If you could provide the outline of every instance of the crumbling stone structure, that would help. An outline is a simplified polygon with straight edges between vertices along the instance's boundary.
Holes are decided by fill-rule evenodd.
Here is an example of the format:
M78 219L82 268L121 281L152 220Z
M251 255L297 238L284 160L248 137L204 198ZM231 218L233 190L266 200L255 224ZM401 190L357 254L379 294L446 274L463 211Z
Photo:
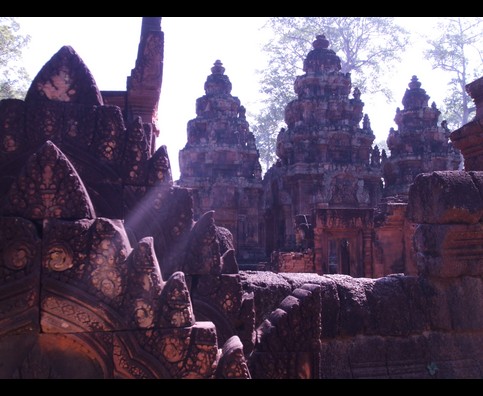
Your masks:
M416 76L413 75L402 99L403 109L397 108L394 121L398 127L397 131L391 128L387 139L387 145L391 155L383 160L383 175L385 184L384 191L384 197L399 197L399 200L406 201L410 186L418 174L428 172L442 170L457 170L461 162L461 155L449 140L450 132L444 120L438 127L439 112L434 101L430 106L428 105L429 97Z
M285 114L286 130L282 128L277 137L277 154L279 161L268 170L264 178L265 193L264 206L266 221L266 244L268 252L280 250L302 251L313 256L313 266L309 272L326 273L342 273L357 276L370 275L372 262L373 211L382 196L382 187L379 149L371 147L375 137L371 129L369 117L362 112L364 104L360 99L361 93L356 87L353 91L353 98L348 97L351 92L351 74L341 72L340 58L329 48L329 41L320 34L313 43L313 50L308 53L303 68L305 74L297 77L293 86L298 98L287 104ZM304 268L286 263L287 266L294 267L294 271L308 271ZM308 239L306 248L302 249L302 239ZM302 231L305 237L297 238ZM313 233L304 232L304 227ZM304 221L294 221L302 217ZM283 265L277 269L284 271Z
M391 128L387 141L391 156L376 146L370 148L374 140L367 115L362 117L363 104L356 87L353 100L347 97L351 86L350 76L340 72L340 59L328 47L328 40L319 35L304 63L306 74L296 78L295 89L299 98L286 105L287 130L282 129L278 135L277 154L280 159L267 173L264 179L264 205L267 231L266 244L270 259L266 268L278 272L294 272L341 273L356 276L379 277L393 273L417 274L412 243L414 225L406 219L407 196L410 186L418 174L431 171L459 169L462 156L449 140L449 131L444 121L438 126L439 111L434 102L428 107L429 97L414 75L402 99L403 110L397 108L395 119L398 129Z
M483 371L483 307L481 303L483 284L481 251L483 247L482 220L483 209L482 168L476 154L481 146L483 85L480 78L466 87L474 99L477 109L476 118L450 134L451 141L465 156L465 170L437 171L418 174L409 189L405 217L414 227L413 248L417 275L395 274L377 278L356 278L345 275L328 275L242 271L243 288L254 293L258 340L248 365L263 378L281 378L289 369L293 378L303 378L307 372L318 378L440 378L481 378ZM297 355L309 349L301 344L296 351L289 349L297 336L297 321L290 318L288 306L303 312L302 300L293 300L293 294L300 296L299 287L308 290L313 286L312 293L320 293L321 303L320 328L313 317L304 334L313 346L312 355ZM285 372L277 364L282 354L285 359ZM320 333L320 350L316 349L315 334ZM471 160L466 164L466 153ZM271 346L261 346L265 342Z
M192 211L192 199L188 190L173 185L166 147L153 151L153 114L145 122L135 114L136 102L127 101L124 108L105 104L92 75L73 49L67 46L60 49L44 66L34 79L24 101L11 99L0 101L0 258L0 351L4 358L0 373L1 378L180 378L249 377L243 352L253 345L234 334L233 326L248 324L240 333L245 338L252 339L253 311L240 313L242 306L252 306L236 281L237 268L228 236L218 232L210 212L195 223ZM149 76L155 76L154 92L160 92L163 37L159 25L153 29L151 18L145 18L143 23L138 62L125 97L136 98L132 94ZM145 109L149 114L149 106L156 106L157 101L148 100ZM218 326L207 318L215 312ZM203 276L212 276L212 282L203 281ZM200 302L211 301L207 310Z
M482 378L483 369L483 279L482 260L483 170L478 156L482 133L481 79L467 86L477 106L476 118L449 136L465 157L465 170L421 172L410 186L404 216L414 229L412 245L416 275L401 274L372 278L333 274L239 271L232 232L216 225L213 209L194 220L192 190L173 184L165 147L152 151L153 113L143 122L126 101L122 107L105 103L89 70L71 47L63 47L49 60L35 78L24 101L11 99L0 101L0 335L0 378L465 378ZM305 250L311 222L304 215L297 218L295 241ZM160 28L149 17L143 20L141 47L149 42L150 34L160 37ZM146 70L160 64L138 61L134 70ZM321 37L323 53L332 59ZM332 219L332 231L343 229ZM342 199L339 210L349 212Z
M211 69L212 74L208 76L204 86L206 94L196 101L196 118L188 122L187 132L188 138L185 147L179 152L180 178L177 183L180 186L190 188L193 194L193 207L195 219L213 209L216 224L227 229L232 233L238 263L255 263L265 258L265 252L262 244L263 224L261 212L262 186L261 167L253 133L249 129L249 125L245 117L245 109L238 98L231 95L232 85L221 62L217 60Z
M376 209L374 224L375 235L372 276L377 277L393 273L417 274L412 243L414 232L414 225L408 221L405 215L409 189L418 174L434 171L456 170L460 168L462 161L461 154L449 140L449 131L444 120L439 126L438 121L440 113L434 102L428 106L429 97L416 76L413 76L402 99L403 109L397 108L394 120L398 127L398 130L390 129L387 141L390 156L382 155L382 162L384 182L383 198Z
M454 131L449 135L454 146L461 151L464 158L464 170L468 172L473 171L483 171L483 160L482 143L480 136L482 128L481 124L483 117L483 76L467 85L466 88L467 93L471 96L475 104L476 110L476 114L473 120Z
M158 106L161 90L163 71L164 47L164 34L161 29L161 17L143 17L140 41L135 67L132 71L131 75L127 78L127 87L126 91L102 91L101 93L105 104L117 106L121 109L124 119L128 122L132 122L137 116L143 121L143 125L146 134L150 137L147 141L151 150L151 154L154 153L156 146L156 139L159 135L159 131L157 126Z

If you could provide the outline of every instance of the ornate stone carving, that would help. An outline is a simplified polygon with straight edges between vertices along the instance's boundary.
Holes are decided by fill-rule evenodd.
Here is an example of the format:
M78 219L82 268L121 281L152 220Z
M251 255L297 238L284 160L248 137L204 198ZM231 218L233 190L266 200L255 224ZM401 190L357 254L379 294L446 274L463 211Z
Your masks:
M468 84L465 88L467 92L472 98L476 108L476 114L473 120L464 125L450 134L451 141L455 147L461 151L464 157L464 169L467 171L478 171L483 170L483 160L481 138L481 121L483 114L482 98L483 86L483 77L481 77Z
M353 210L366 210L370 212L382 195L381 166L377 151L371 148L374 138L368 115L363 115L363 105L360 90L356 87L351 91L351 77L349 73L342 73L340 59L333 50L329 49L329 40L323 35L318 35L313 43L313 47L304 61L304 74L296 77L293 88L298 97L288 103L285 110L286 129L282 128L277 137L276 153L280 160L267 171L264 180L264 208L266 215L266 245L273 251L298 251L296 229L294 222L297 216L305 215L314 227L318 227L315 220L319 215L317 211L332 208L348 213L343 218L350 216ZM328 239L337 233L337 238L352 237L353 230L322 229L316 230L315 249L305 253L313 257L317 273L327 272ZM300 268L300 262L289 263L286 256L282 268ZM355 261L362 261L367 252L360 250ZM371 224L360 224L361 230L370 230ZM353 267L351 274L358 272ZM276 254L271 257L282 257Z
M439 127L437 124L440 113L434 102L428 107L429 96L421 87L421 83L416 76L412 76L402 100L404 106L403 110L397 108L394 120L398 127L397 131L391 128L387 140L387 144L391 155L384 160L383 171L385 182L384 197L396 196L407 197L409 187L419 173L443 170L457 170L461 161L460 154L449 141L449 132L444 126L443 121Z
M38 101L46 101L80 103L87 105L102 105L103 101L94 79L90 72L72 47L68 46L64 46L49 60L34 79L26 96L25 102Z
M243 345L237 336L233 336L223 345L223 353L218 363L215 375L219 379L250 379L251 377L243 351Z
M301 379L314 378L319 378L319 361L321 329L321 317L315 313L320 311L320 286L313 284L307 284L296 289L289 295L283 299L278 308L271 312L257 329L257 340L254 351L251 355L248 362L251 371L257 373L257 378L273 379L282 378L297 378Z
M181 175L178 185L192 189L194 217L199 219L207 212L212 211L217 224L229 230L233 235L236 246L236 257L239 262L254 262L264 257L259 230L262 218L259 212L262 190L261 168L253 134L250 130L245 115L246 109L241 105L239 99L231 95L232 85L221 62L217 60L211 69L212 74L208 76L204 86L206 94L196 100L196 118L189 121L187 129L187 145L179 152L179 158Z
M152 154L152 129L139 118L125 126L124 115L118 106L104 104L91 74L71 47L63 47L42 69L35 79L24 101L0 101L0 133L3 143L0 154L0 355L4 356L0 370L1 378L213 378L220 353L215 325L209 321L197 322L185 276L179 269L188 268L219 274L221 270L221 259L215 226L210 215L195 224L193 220L191 195L186 189L173 186L166 146ZM144 79L161 79L159 65L163 35L145 33L147 54L143 52ZM237 296L224 299L225 309ZM187 256L196 259L192 264L183 261ZM132 219L124 220L126 212L134 213ZM150 227L145 227L145 216L149 216ZM227 268L237 268L228 262Z
M86 194L85 188L69 160L64 156L52 142L47 141L35 155L31 156L17 179L11 186L7 194L5 203L0 209L4 216L19 216L31 219L56 218L62 217L67 218L91 218L95 216L94 208Z

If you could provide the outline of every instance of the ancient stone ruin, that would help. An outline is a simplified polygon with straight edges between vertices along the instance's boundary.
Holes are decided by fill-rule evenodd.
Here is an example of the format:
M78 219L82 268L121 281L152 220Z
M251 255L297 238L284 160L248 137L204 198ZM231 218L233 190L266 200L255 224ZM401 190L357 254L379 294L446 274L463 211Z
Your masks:
M253 133L250 132L245 116L245 109L238 98L231 95L232 85L221 62L217 60L211 69L212 73L205 82L205 95L196 101L196 118L188 122L187 141L186 146L179 152L180 176L177 185L193 190L193 203L194 217L198 218L210 210L214 210L214 217L217 225L226 228L232 233L238 262L253 263L264 259L265 255L261 238L262 212L261 214L262 184L261 167Z
M375 138L367 115L363 115L363 104L360 91L356 88L352 92L353 98L348 98L351 91L351 74L341 72L340 58L329 47L329 41L321 34L316 39L304 62L304 74L295 79L294 88L298 98L287 104L285 115L286 128L279 132L277 140L277 154L280 160L268 170L264 180L266 189L265 206L267 221L267 244L270 250L294 250L301 246L309 256L309 266L293 266L293 272L342 273L364 277L371 265L372 212L382 194L380 163L375 157L371 146ZM303 232L303 237L297 238Z
M440 113L436 106L435 102L428 106L429 97L416 76L413 76L402 99L403 109L397 108L394 120L398 127L398 131L391 128L386 142L392 155L384 161L383 174L385 184L384 193L385 197L398 197L400 201L406 201L410 186L418 174L438 170L457 170L461 162L461 154L456 150L449 140L449 131L444 121L438 126L438 120Z
M24 100L4 100L0 102L0 135L3 143L0 160L0 223L1 279L0 290L1 322L0 355L4 357L0 370L2 378L200 378L247 376L240 338L223 334L223 320L234 320L243 305L241 289L230 285L230 279L203 283L203 275L221 276L221 272L237 270L234 260L222 258L215 225L210 214L194 223L191 197L187 190L173 185L165 146L154 151L152 116L145 123L136 113L140 92L160 96L163 35L151 18L144 18L138 62L131 76L125 108L106 104L90 72L72 48L63 46L45 65L35 78ZM213 322L201 320L205 311L218 312L215 303L204 309L203 301L217 298L216 291L223 295L223 310L218 329ZM195 319L194 301L201 305L199 319ZM221 336L225 336L228 346L223 354ZM150 100L152 115L158 100ZM158 85L152 88L153 76Z
M398 131L390 130L390 156L373 145L374 136L357 89L351 90L350 76L340 73L340 62L323 35L317 37L304 65L305 74L295 79L296 100L286 106L287 129L279 132L278 162L262 181L255 144L238 97L231 96L231 85L220 61L216 61L205 85L206 95L197 100L197 117L188 122L188 142L180 154L182 174L179 184L173 182L166 147L157 145L157 104L161 93L164 39L160 17L143 17L137 61L124 91L100 92L93 77L73 48L64 46L39 70L24 100L0 100L0 378L202 378L206 379L385 378L479 378L483 377L483 232L483 162L480 156L483 85L480 78L466 87L478 107L475 119L452 133L437 124L439 113L414 76L403 99L404 109L396 111ZM262 249L275 253L266 270L242 270L242 260L258 258ZM464 157L464 170L459 168L458 149ZM383 188L382 179L386 173L391 181Z
M387 142L391 154L388 158L385 152L382 153L382 174L385 185L383 191L384 196L377 206L374 217L375 242L373 252L373 259L372 276L377 277L389 274L402 272L415 275L417 271L412 244L415 226L406 216L409 188L418 174L435 171L456 170L461 167L461 155L448 138L450 133L444 120L438 125L440 112L433 101L430 107L428 103L429 98L416 76L413 76L402 99L403 109L397 108L394 120L398 126L398 130L390 129Z

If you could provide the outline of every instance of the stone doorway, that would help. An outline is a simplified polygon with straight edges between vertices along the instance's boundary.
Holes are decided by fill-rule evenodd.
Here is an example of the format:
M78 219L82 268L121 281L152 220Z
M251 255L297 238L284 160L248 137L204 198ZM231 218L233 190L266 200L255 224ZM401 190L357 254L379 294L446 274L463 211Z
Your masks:
M327 259L328 267L327 269L329 274L341 274L355 276L357 272L356 263L356 251L357 243L356 238L344 236L329 236L327 246Z

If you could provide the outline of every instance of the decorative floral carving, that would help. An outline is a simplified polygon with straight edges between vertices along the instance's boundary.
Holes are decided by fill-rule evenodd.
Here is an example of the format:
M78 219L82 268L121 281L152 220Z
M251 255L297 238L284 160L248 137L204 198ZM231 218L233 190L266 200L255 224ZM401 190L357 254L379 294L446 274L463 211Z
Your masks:
M54 271L64 271L73 267L73 255L70 247L62 243L55 243L49 247L46 254L44 258L44 266Z
M33 253L31 244L21 240L19 241L15 241L6 247L3 254L4 258L4 265L8 268L14 270L19 270L24 268L28 266L31 262L33 258Z
M120 295L122 291L122 279L118 271L111 267L100 267L92 272L91 277L93 286L103 293L107 297L114 298Z
M136 323L140 328L148 328L152 326L154 320L154 316L153 309L149 304L141 299L137 299L135 305L134 312L133 316Z

